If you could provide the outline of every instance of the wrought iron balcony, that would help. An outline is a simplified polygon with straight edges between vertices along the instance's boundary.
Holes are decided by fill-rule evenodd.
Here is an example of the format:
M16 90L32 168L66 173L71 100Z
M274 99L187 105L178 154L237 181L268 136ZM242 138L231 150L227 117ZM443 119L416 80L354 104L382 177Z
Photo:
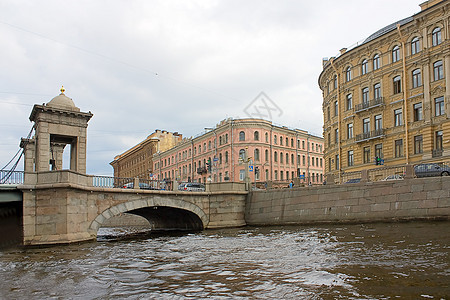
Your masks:
M443 153L443 149L433 149L432 152L432 157L441 157Z
M385 133L385 130L383 129L378 129L376 130L360 134L356 136L356 141L359 142L360 142L377 138L384 137Z
M199 174L203 174L207 173L207 171L206 167L201 167L197 168L197 173Z
M377 98L370 101L364 102L360 104L355 105L355 112L357 113L366 110L383 105L384 105L384 101L382 97L378 98Z

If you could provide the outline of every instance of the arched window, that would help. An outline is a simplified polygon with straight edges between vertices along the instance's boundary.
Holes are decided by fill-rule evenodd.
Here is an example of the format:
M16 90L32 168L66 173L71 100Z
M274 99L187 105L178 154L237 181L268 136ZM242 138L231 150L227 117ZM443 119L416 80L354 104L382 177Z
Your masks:
M280 135L280 145L283 145L283 139Z
M291 164L294 165L294 154L291 154Z
M274 144L277 144L277 135L274 135Z
M228 163L229 159L228 161L229 154L228 156L228 151L226 151L225 154L225 163Z
M394 94L401 93L401 77L399 76L397 76L393 78L393 90Z
M420 42L418 37L414 37L411 41L411 55L414 55L418 53L419 51L420 53Z
M259 161L260 159L260 154L259 149L255 149L254 152L254 159L255 161Z
M219 164L222 164L222 153L219 153Z
M381 99L381 85L380 83L376 83L374 86L374 100L379 99Z
M259 133L260 132L256 131L254 133L254 139L255 141L259 141Z
M269 159L269 153L267 149L265 151L265 161L267 162Z
M284 153L280 152L280 163L283 163L283 154Z
M442 41L441 36L441 29L438 27L436 27L432 32L432 45L435 46L440 45Z
M245 150L244 149L240 149L239 154L239 158L240 160L244 160L245 158Z
M266 131L265 136L265 142L269 142L268 138L268 134Z
M220 136L219 139L219 145L222 145L222 136Z
M211 141L209 141L208 144L208 150L211 150Z
M362 90L362 102L364 103L368 103L369 101L369 88L367 87L363 89Z
M224 143L228 143L228 132L225 136L225 140Z
M375 70L379 69L381 65L380 62L380 58L379 54L375 54L373 58L373 70Z
M443 64L442 61L438 61L433 64L434 81L439 80L444 78L443 68Z
M287 136L285 140L285 144L288 148L289 144L289 140Z
M416 69L412 71L412 87L415 88L416 88L422 85L421 78L421 71L420 69Z
M286 161L285 159L286 164L289 164L289 155L290 154L286 153Z
M346 76L345 79L346 77L346 82L347 82L351 81L352 77L351 79L351 67L349 66L347 67L345 72Z
M244 131L240 131L239 136L239 141L245 141L245 132Z
M274 162L277 162L278 160L278 155L276 150L274 153Z
M392 52L392 61L393 63L397 62L400 58L400 50L399 46L396 45L393 49Z
M334 75L333 80L333 88L336 89L337 87L337 75Z
M364 59L361 64L361 74L363 75L367 73L368 71L368 63L366 59Z

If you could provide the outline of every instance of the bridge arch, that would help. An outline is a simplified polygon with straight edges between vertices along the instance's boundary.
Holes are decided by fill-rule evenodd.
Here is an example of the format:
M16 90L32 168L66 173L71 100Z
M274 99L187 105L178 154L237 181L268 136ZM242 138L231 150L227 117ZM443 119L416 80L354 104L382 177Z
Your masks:
M201 229L205 228L209 222L209 218L203 210L195 204L182 200L163 197L157 197L159 196L146 199L139 199L121 203L110 207L106 209L93 220L89 226L89 230L96 235L98 230L107 219L127 212L146 217L146 215L143 209L150 208L164 208L161 211L167 212L167 209L170 208L177 212L180 217L180 211L187 213L189 218L197 220L197 223L201 223L199 228L195 229Z

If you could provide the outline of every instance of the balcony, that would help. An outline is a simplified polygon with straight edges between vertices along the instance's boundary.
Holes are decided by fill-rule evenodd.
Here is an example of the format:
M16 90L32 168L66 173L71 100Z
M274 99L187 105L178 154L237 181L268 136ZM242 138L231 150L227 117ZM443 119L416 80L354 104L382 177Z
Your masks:
M432 152L432 157L441 157L443 153L443 149L433 149Z
M376 107L384 105L384 101L382 97L375 99L370 101L355 105L355 113L359 113L359 112L363 111Z
M207 171L206 167L201 167L197 168L197 173L200 174L206 174L207 172Z
M356 140L357 142L361 142L373 139L385 137L385 130L383 129L378 129L376 130L360 134L356 136Z

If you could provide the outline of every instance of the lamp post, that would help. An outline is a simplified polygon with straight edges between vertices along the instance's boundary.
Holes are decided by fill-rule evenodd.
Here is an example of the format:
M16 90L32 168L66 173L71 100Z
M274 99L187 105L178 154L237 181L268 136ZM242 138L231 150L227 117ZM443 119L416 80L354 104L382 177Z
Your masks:
M205 130L213 131L214 135L215 135L214 148L214 153L213 162L211 162L215 165L216 162L214 160L217 156L217 135L215 129L216 128L205 128ZM216 174L215 178L217 179L217 168L218 167L214 166L214 170L215 176Z

